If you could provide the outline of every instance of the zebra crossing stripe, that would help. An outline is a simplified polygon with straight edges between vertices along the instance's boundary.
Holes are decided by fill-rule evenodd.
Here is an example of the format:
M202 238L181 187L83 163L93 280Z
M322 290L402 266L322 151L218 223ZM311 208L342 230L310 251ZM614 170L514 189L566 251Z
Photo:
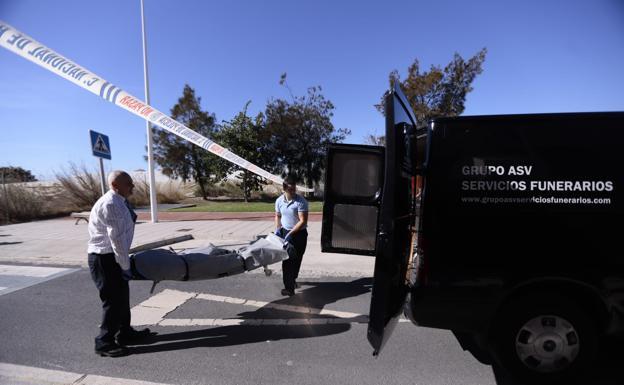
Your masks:
M20 365L5 363L0 362L0 383L5 384L103 384L130 385L167 385L167 384L138 380L111 377L89 374L78 373Z
M234 326L290 326L313 325L344 324L367 324L370 318L366 315L357 313L282 304L225 296L166 289L141 303L131 309L131 318L133 326L153 325L186 327L191 326L209 326L213 327ZM191 318L187 319L171 318L164 318L170 313L192 299L197 299L248 306L257 308L270 309L300 314L300 318ZM406 319L400 319L399 322L410 322ZM316 315L330 317L321 318Z
M33 277L38 277L43 278L51 276L68 270L70 269L64 268L50 267L34 266L12 265L0 265L0 275L22 276Z
M41 283L79 270L76 268L65 268L34 266L12 265L0 265L0 295L6 295L21 289Z

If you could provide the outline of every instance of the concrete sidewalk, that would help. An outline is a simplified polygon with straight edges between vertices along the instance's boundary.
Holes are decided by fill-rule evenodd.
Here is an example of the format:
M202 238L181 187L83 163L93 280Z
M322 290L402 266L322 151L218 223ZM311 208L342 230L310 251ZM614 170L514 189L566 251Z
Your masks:
M64 218L0 226L0 263L14 263L77 266L87 267L86 245L88 240L87 224L83 221L75 225L75 218ZM195 239L171 245L176 250L201 246L211 243L218 246L230 249L237 249L256 239L257 235L265 235L274 230L274 221L256 214L240 219L230 216L226 219L204 220L163 220L154 224L140 219L135 229L134 246L187 234L192 234ZM332 277L372 277L374 269L374 257L341 254L321 253L320 247L321 222L315 218L308 223L308 246L304 256L300 274L301 278ZM281 264L275 264L270 267L275 273L281 273ZM262 269L257 269L250 273L262 273Z

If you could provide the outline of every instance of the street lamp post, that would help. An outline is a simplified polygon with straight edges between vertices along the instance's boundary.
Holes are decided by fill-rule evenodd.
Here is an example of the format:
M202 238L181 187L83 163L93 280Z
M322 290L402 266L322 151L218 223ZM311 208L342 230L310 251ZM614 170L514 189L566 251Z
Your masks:
M150 122L146 120L147 140L147 149L148 171L150 190L151 223L155 223L158 222L157 211L157 197L154 171L153 150L153 144L152 131ZM145 101L147 105L150 105L148 72L147 55L146 30L144 12L144 2L141 0L141 11L142 31L143 53L144 75Z

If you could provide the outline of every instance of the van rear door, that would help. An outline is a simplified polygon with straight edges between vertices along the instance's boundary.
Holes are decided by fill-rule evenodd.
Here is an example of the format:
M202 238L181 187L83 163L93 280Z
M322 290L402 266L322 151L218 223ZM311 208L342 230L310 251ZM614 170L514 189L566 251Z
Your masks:
M357 145L336 144L329 147L327 161L321 242L322 251L375 256L375 267L369 317L368 339L374 349L374 354L378 354L387 340L397 322L407 295L406 274L412 243L417 203L415 191L420 185L415 178L422 166L422 157L417 157L416 121L407 100L399 88L395 87L386 97L386 147Z
M378 229L378 219L381 202L381 190L383 181L384 163L384 148L377 146L335 144L329 146L327 159L321 240L321 247L323 252L329 252L366 255L375 255L375 246Z
M374 349L374 355L379 353L395 327L401 314L407 293L406 275L409 258L412 247L412 237L414 229L416 204L416 188L415 177L419 171L416 143L416 120L407 100L397 84L386 96L385 102L386 124L386 146L384 170L384 179L381 200L379 226L375 251L376 259L369 317L368 339Z

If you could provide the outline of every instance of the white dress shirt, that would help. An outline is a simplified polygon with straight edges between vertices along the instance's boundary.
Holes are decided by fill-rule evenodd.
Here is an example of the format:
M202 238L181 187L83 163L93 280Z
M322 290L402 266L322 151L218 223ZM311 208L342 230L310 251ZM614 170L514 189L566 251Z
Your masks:
M93 207L90 213L88 228L90 238L88 244L88 253L105 254L110 253L114 253L117 262L124 271L130 269L129 252L134 233L134 225L129 209L126 205L126 199L111 189L107 193L100 197Z

